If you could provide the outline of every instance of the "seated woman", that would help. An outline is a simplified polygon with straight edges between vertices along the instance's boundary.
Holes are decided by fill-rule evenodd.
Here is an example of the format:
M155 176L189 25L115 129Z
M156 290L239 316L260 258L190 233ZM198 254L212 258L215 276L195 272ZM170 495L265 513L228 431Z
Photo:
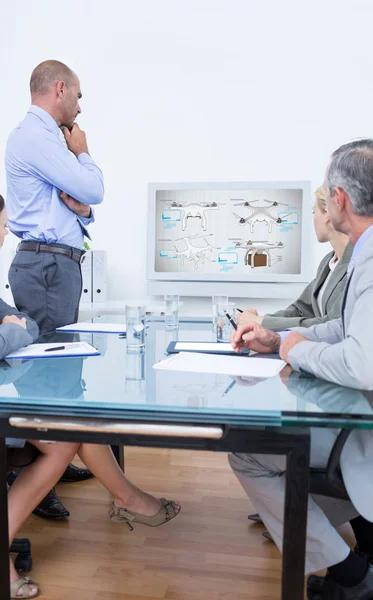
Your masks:
M113 496L113 501L109 514L111 520L124 523L131 531L135 523L141 523L150 526L158 526L174 518L180 512L180 505L163 498L159 500L139 489L128 480L120 469L109 446L71 443L46 443L30 440L29 443L36 447L39 453L35 461L22 471L8 492L9 539L10 545L21 526L50 489L56 484L76 453L96 477ZM26 315L9 306L0 299L0 360L13 351L34 342L38 337L39 331L35 322ZM29 577L19 577L10 559L11 598L31 598L40 594L38 588ZM0 195L0 248L7 234L7 216L4 200ZM20 440L7 439L7 446L19 445Z
M240 325L249 322L255 322L261 324L266 328L275 331L279 331L293 327L310 327L339 317L343 291L345 286L347 269L352 254L353 248L346 235L335 231L330 221L325 202L326 194L324 188L319 187L316 192L316 201L314 205L314 227L318 241L322 243L330 242L334 250L323 258L318 268L316 277L305 289L299 298L286 308L260 317L255 309L247 309L236 318Z
M320 186L316 191L316 200L313 211L314 215L314 227L317 238L320 243L330 242L334 250L324 257L319 265L316 277L305 289L299 298L286 308L275 313L259 316L255 309L248 309L239 315L237 320L241 325L251 321L261 324L265 327L274 331L280 331L294 327L308 327L340 317L341 301L345 285L348 265L352 254L353 248L345 234L335 231L331 223L326 208L326 190ZM249 519L258 523L262 522L258 513L249 515ZM270 540L270 533L264 532L263 536Z

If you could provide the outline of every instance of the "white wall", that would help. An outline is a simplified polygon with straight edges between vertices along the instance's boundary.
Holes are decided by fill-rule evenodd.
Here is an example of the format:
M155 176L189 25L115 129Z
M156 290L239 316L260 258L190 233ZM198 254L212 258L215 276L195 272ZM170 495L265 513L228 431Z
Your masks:
M147 182L152 181L184 181L311 180L314 187L321 183L330 152L343 142L358 136L372 136L373 77L372 73L371 26L373 19L373 3L369 0L86 0L19 0L15 2L0 1L0 85L0 189L5 190L3 152L8 133L23 117L29 103L28 82L31 71L42 60L54 58L64 61L80 75L83 92L81 126L86 130L91 153L104 172L106 181L106 200L96 211L98 221L91 229L95 247L108 250L110 298L138 297L145 294L145 258L147 203ZM316 246L316 242L309 250L314 267L329 248Z

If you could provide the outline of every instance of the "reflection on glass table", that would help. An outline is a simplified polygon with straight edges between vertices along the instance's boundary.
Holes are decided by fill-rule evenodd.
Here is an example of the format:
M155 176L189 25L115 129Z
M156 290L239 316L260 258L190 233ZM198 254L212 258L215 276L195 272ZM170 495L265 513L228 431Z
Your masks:
M172 373L153 370L154 363L163 359L170 341L214 341L211 319L180 320L179 331L167 331L163 317L149 320L145 335L145 352L140 356L130 356L126 350L126 338L112 334L48 334L48 341L74 341L79 339L87 341L99 349L102 355L76 359L56 358L52 360L38 359L25 362L13 361L11 365L4 363L0 367L0 406L9 405L17 398L17 406L31 404L77 414L116 415L128 417L134 415L148 417L153 413L163 413L165 419L178 416L179 420L206 421L225 419L227 423L252 423L256 420L262 424L274 425L274 423L296 425L322 424L331 421L346 425L358 419L361 426L373 427L372 393L359 392L295 373L287 377L283 374L264 380L249 378L233 378L222 374ZM123 320L123 315L100 317L105 321Z

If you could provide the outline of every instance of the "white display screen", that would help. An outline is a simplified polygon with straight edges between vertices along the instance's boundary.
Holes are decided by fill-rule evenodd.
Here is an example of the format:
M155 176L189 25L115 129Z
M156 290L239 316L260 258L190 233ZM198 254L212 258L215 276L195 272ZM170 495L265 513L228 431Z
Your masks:
M256 275L297 275L301 273L302 251L303 189L183 189L157 190L155 196L155 257L154 268L156 273L173 273L194 275L198 280L206 276L232 275L232 279L245 277L249 280L255 280Z

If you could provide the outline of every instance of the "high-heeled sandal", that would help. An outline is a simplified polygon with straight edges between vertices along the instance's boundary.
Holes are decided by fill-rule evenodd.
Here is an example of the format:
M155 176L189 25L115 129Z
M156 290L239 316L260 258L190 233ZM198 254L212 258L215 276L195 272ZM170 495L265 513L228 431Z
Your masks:
M39 596L40 592L38 589L36 594L31 594L30 589L30 585L37 587L32 578L30 577L22 577L10 583L10 591L11 595L10 596L11 599L19 600L23 598L34 598ZM22 595L16 595L22 590Z
M157 527L171 520L178 515L181 509L177 513L173 502L165 499L166 498L160 498L161 506L158 512L152 516L148 516L133 512L123 508L115 506L113 501L109 514L109 518L116 522L122 522L126 524L130 531L133 531L133 523L140 523L152 527Z

